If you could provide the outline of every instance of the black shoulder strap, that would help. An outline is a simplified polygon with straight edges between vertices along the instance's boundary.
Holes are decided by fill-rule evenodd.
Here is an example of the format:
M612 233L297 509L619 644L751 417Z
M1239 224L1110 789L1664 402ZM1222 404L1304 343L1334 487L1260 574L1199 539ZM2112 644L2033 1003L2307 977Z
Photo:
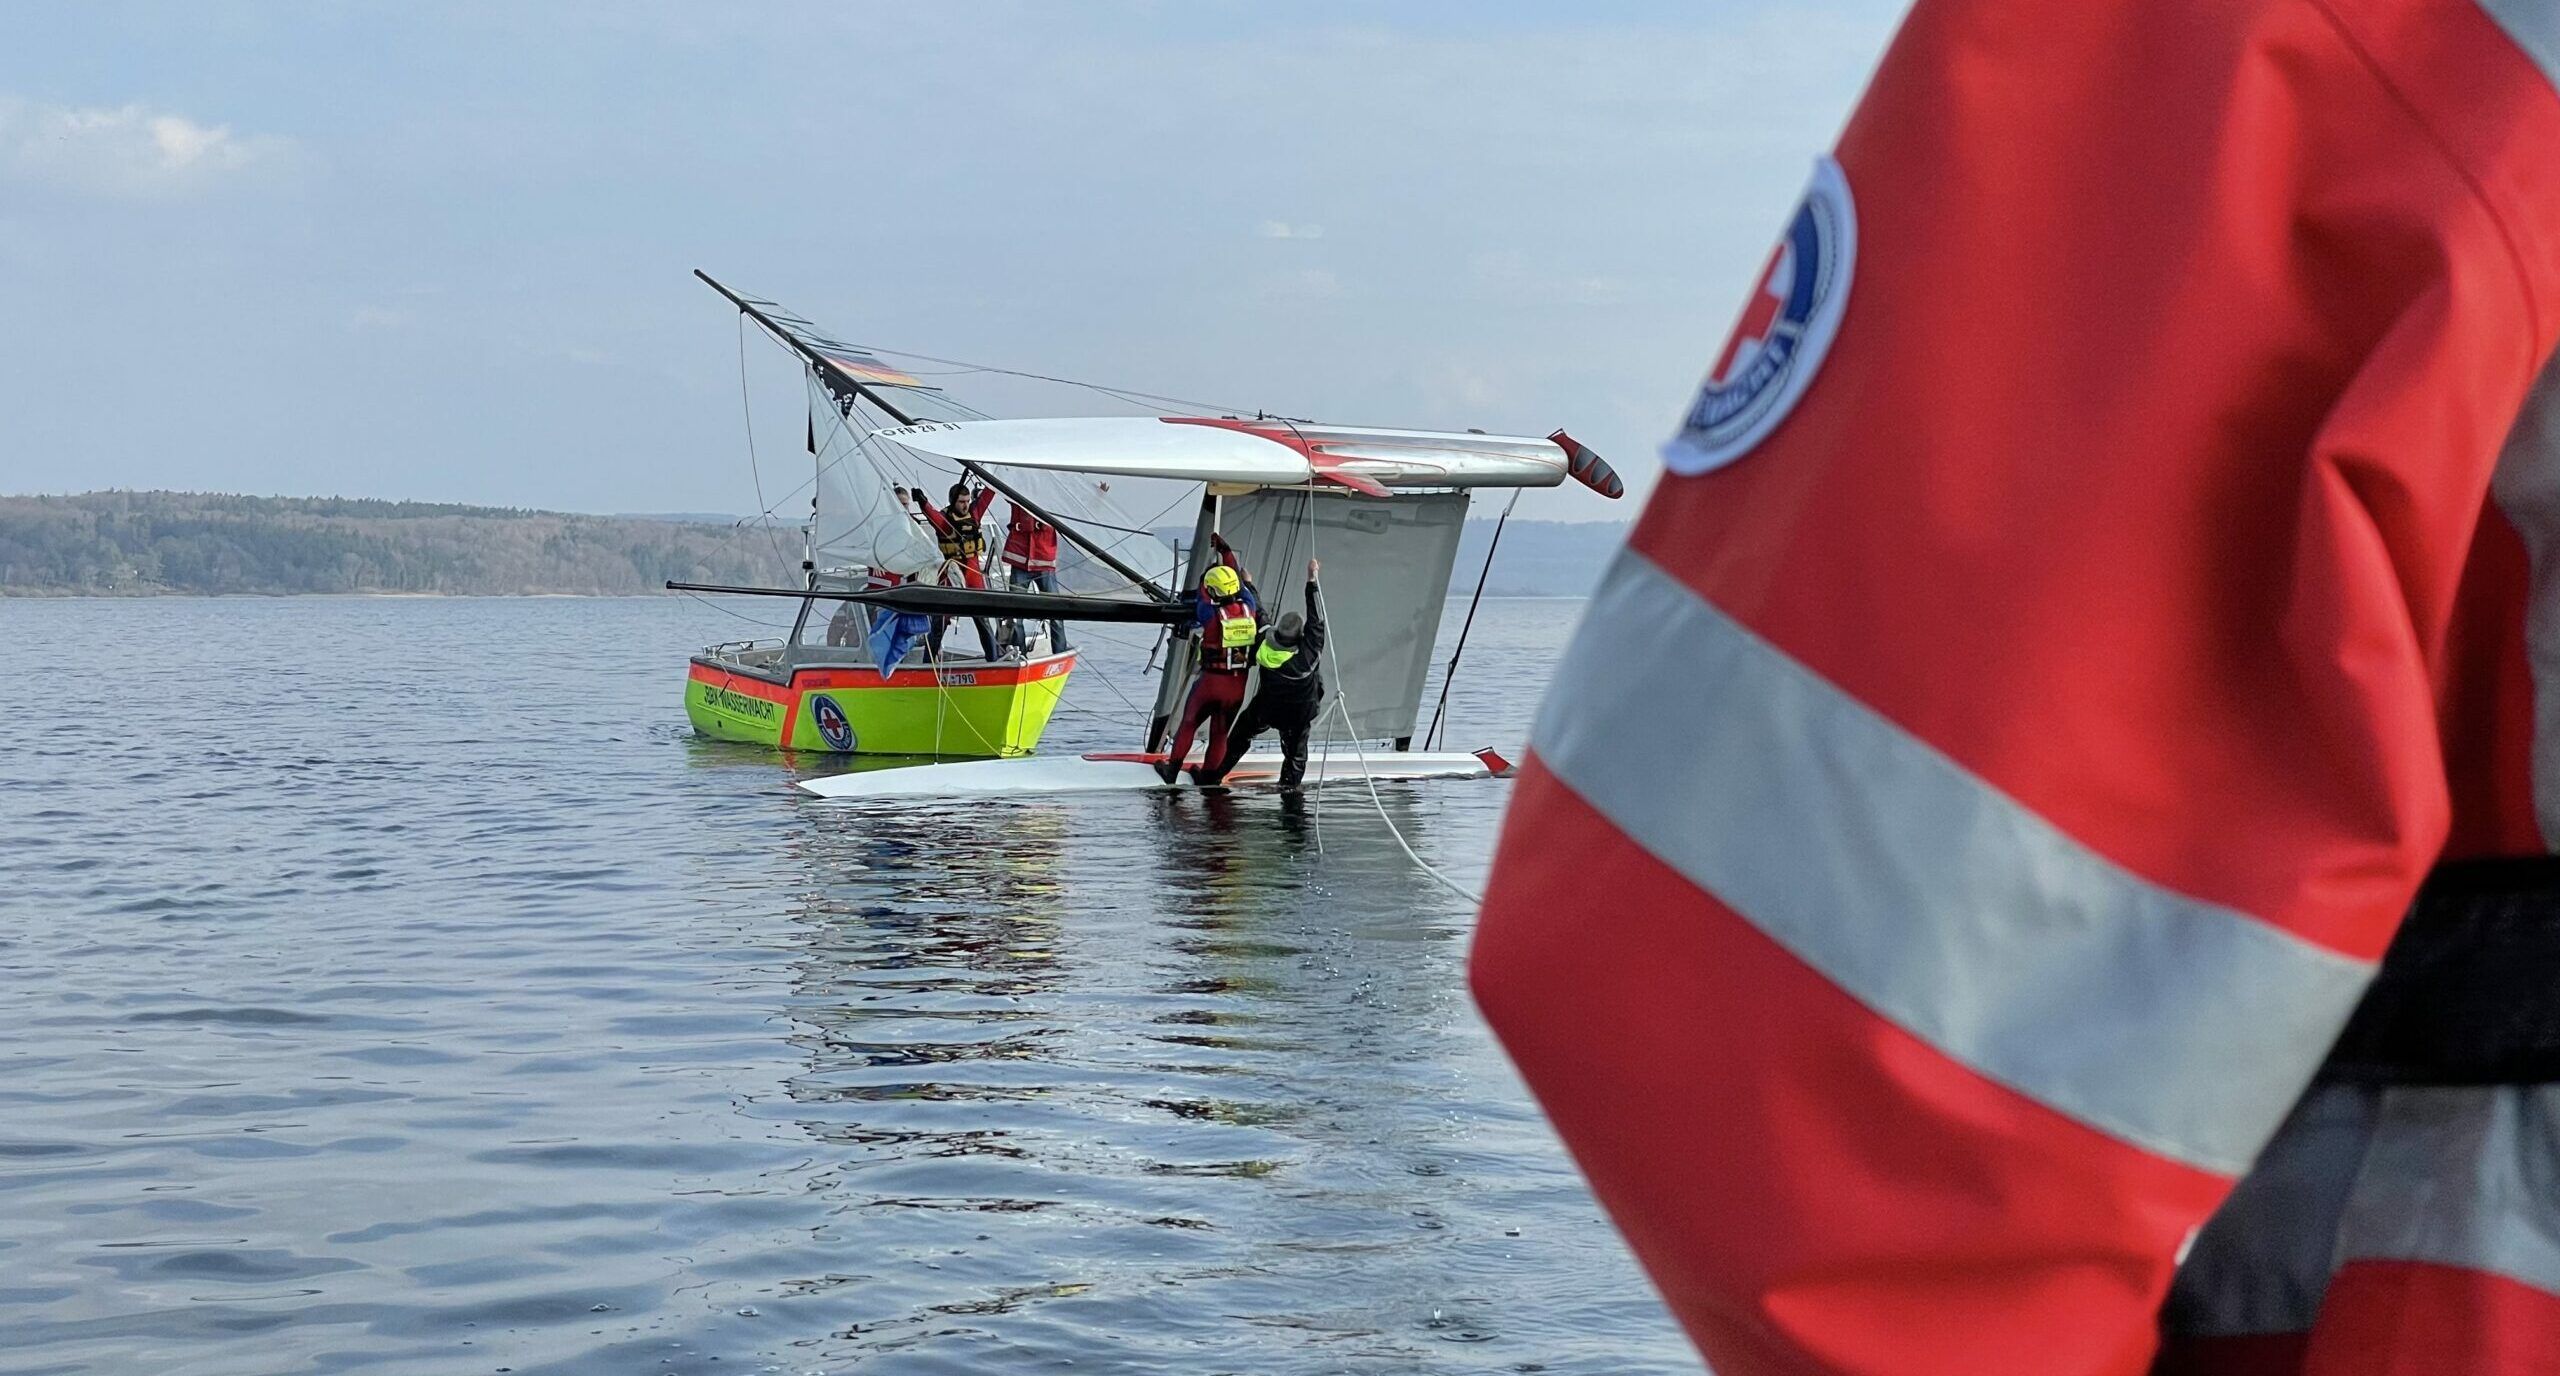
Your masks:
M2560 1082L2560 856L2453 862L2431 874L2382 962L2377 976L2321 1072L2322 1079L2357 1083L2468 1085Z

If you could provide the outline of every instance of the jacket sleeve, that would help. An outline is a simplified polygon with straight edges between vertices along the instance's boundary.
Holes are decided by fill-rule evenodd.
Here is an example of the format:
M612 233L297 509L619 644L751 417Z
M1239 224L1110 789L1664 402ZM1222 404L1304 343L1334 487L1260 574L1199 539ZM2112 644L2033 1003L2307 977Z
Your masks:
M991 507L996 495L992 488L981 488L978 492L973 504L972 513L973 519L983 522L984 518Z
M2496 455L2560 329L2560 97L2532 53L2475 3L1919 0L1837 150L1838 197L1810 202L1690 413L1664 479L1561 658L1507 815L1472 958L1477 999L1615 1222L1719 1376L2140 1376L2175 1257L2264 1146L2334 1038L2457 813L2442 701L2460 685L2456 606L2497 606L2494 660L2521 658L2517 537L2488 501ZM1836 334L1772 329L1825 288L1846 294ZM1772 413L1735 454L1705 447L1732 415ZM2464 720L2486 754L2523 750L2502 719ZM1749 389L1796 366L1800 394Z
M1305 612L1304 645L1311 659L1321 654L1325 644L1326 626L1323 618L1317 581L1311 578L1306 582L1304 601Z

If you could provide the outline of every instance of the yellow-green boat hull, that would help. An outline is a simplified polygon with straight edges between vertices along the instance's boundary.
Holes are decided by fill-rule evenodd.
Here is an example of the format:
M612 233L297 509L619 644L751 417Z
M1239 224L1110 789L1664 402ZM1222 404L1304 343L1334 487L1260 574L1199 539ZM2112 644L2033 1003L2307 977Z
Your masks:
M900 668L885 679L873 668L836 665L762 670L697 655L691 663L686 694L686 712L696 732L706 737L788 750L827 753L989 758L1025 755L1036 749L1074 666L1073 651L1026 661Z

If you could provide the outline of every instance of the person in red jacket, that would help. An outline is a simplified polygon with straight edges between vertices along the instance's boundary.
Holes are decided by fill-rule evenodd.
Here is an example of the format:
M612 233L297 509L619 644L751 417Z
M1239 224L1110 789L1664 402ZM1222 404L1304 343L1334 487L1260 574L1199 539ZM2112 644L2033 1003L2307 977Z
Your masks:
M1508 811L1471 960L1476 997L1606 1208L1718 1376L2397 1376L2560 1372L2560 623L2560 0L1919 0L1665 450L1668 471L1561 658Z
M1011 505L1003 553L1010 590L1060 593L1059 578L1059 537L1056 528L1017 502ZM1051 653L1070 650L1063 620L1052 619L1048 622ZM1015 641L1022 639L1019 623L1015 627Z
M1194 769L1195 781L1214 782L1213 771L1226 752L1230 728L1243 705L1261 627L1258 592L1243 571L1238 557L1223 537L1213 532L1209 537L1216 557L1204 572L1194 599L1193 622L1178 633L1199 639L1198 664L1179 722L1156 769L1167 785L1176 782L1197 730L1205 723L1208 729L1202 765Z

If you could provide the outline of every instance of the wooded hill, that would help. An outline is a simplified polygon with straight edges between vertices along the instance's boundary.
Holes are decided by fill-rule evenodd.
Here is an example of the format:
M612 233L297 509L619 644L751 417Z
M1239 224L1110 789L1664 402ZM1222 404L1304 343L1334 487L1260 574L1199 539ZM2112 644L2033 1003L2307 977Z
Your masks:
M666 579L760 584L796 574L798 534L707 523L397 501L112 491L65 496L0 497L0 593L95 593L287 594L291 593L626 594L658 591Z
M652 593L669 580L770 586L798 583L798 530L743 527L717 517L602 516L421 502L112 491L66 496L0 497L0 595L394 593L481 595ZM1491 595L1579 595L1589 591L1625 533L1622 525L1515 521L1506 529L1487 589ZM1472 592L1494 522L1470 521L1452 577L1452 594Z

